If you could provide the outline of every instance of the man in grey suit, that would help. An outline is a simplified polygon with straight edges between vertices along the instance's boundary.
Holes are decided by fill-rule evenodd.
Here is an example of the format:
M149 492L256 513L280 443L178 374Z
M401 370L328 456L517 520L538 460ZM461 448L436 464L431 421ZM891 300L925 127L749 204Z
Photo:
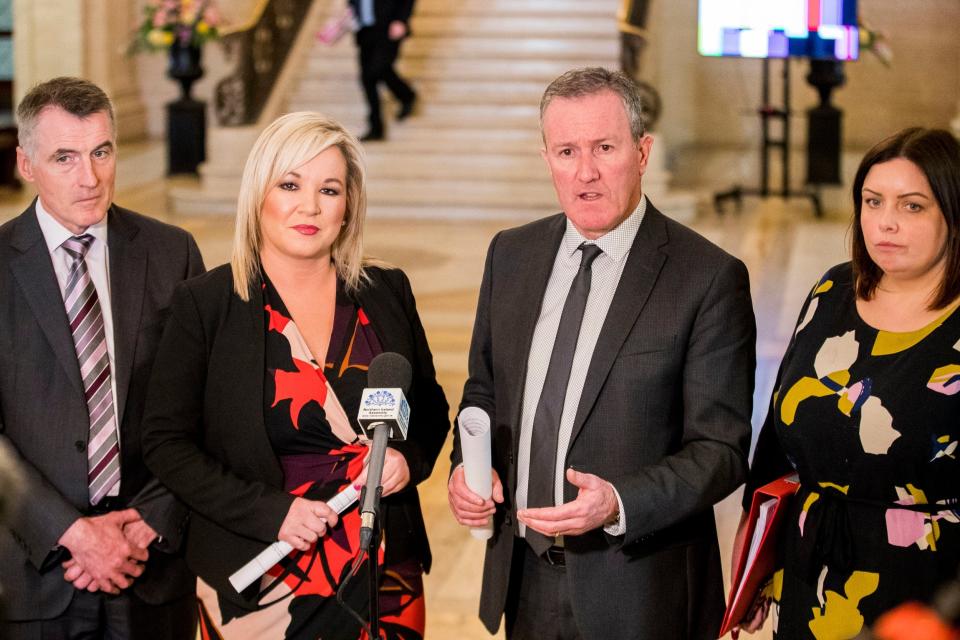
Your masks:
M0 227L0 441L10 445L22 468L26 487L19 509L0 529L0 584L4 585L7 623L0 622L0 636L15 640L30 638L191 638L195 632L195 584L177 550L187 511L149 473L141 460L140 423L148 377L175 285L204 271L197 244L188 233L112 204L117 152L113 109L107 96L92 83L76 78L56 78L32 88L18 107L19 134L18 167L24 179L35 186L39 196L21 215Z
M499 233L490 244L480 294L461 409L478 406L491 416L494 477L493 500L483 500L465 486L459 440L455 440L448 490L452 512L461 524L477 527L493 517L494 532L486 551L479 617L495 633L504 614L508 638L679 640L716 638L723 609L720 559L712 506L735 489L745 477L755 356L755 326L745 265L698 235L660 213L642 194L641 185L652 143L644 131L639 96L632 81L620 73L590 67L565 73L548 87L541 102L542 149L564 213Z

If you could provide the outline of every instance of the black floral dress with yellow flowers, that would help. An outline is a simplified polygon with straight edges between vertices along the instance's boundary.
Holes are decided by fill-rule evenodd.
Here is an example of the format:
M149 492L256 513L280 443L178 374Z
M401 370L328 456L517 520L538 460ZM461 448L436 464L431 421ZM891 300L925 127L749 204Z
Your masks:
M747 508L753 490L795 468L802 483L783 528L783 562L766 591L774 601L772 616L776 638L812 638L826 640L853 638L881 614L905 601L928 599L939 584L956 575L960 558L960 464L957 459L960 434L960 314L954 304L921 330L900 333L878 330L865 323L857 313L851 264L847 263L830 269L814 287L804 305L793 338L784 357L765 424L760 435L744 500Z

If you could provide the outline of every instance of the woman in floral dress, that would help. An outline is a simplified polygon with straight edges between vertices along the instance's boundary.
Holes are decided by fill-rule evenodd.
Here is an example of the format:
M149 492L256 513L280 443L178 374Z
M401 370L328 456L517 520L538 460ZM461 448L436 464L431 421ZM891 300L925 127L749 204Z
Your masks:
M345 487L362 484L367 447L360 439L356 416L371 360L382 352L396 352L412 363L413 377L408 396L411 412L409 440L390 444L384 465L382 515L384 539L375 556L383 568L379 592L380 626L388 638L421 639L425 626L422 574L431 562L416 486L429 475L449 428L447 403L436 379L431 356L407 277L400 271L363 260L362 235L365 207L364 172L358 143L341 125L319 114L303 112L280 117L263 132L250 154L242 181L232 262L187 283L177 292L154 368L144 438L147 463L192 510L186 545L188 565L197 573L201 637L226 639L269 638L360 640L366 633L347 607L366 619L368 608L367 563L344 591L345 608L334 598L359 550L359 515L355 505L338 516L324 503ZM274 540L289 542L294 551L242 594L233 589L227 578Z
M783 528L784 561L766 592L771 601L744 628L754 630L767 610L773 609L776 638L852 639L884 612L905 601L928 599L940 583L956 575L960 556L960 467L956 458L960 429L960 208L960 145L946 130L907 129L877 144L864 158L854 180L853 261L830 269L811 289L781 366L767 419L761 431L744 500L745 509L756 487L796 469L801 485Z

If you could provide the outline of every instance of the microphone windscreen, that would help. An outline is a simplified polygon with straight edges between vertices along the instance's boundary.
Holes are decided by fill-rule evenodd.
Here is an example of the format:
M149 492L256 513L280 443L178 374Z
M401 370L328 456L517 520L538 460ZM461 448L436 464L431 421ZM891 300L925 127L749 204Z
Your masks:
M408 391L412 378L412 368L408 360L403 356L394 352L385 352L376 356L369 365L367 380L367 388L401 388L404 393Z

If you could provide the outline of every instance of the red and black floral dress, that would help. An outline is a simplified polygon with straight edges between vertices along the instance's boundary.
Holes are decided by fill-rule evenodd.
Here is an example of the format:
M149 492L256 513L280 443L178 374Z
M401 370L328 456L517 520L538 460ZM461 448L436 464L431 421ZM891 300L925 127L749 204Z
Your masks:
M314 500L328 500L360 476L367 447L358 441L355 425L361 393L366 385L369 362L383 350L365 313L338 285L334 325L323 367L319 367L275 288L266 278L263 286L265 322L265 361L264 416L267 433L284 472L286 491ZM217 593L200 579L199 586L201 638L232 640L282 638L294 640L355 640L368 638L357 622L336 601L335 594L357 553L360 519L356 504L342 514L338 523L308 552L295 551L262 578L258 610L250 612L218 598ZM390 542L386 537L378 552L382 570L379 602L381 634L390 639L409 640L423 638L425 618L421 564L415 557L383 567L384 549ZM344 593L344 600L364 618L368 615L367 562Z

